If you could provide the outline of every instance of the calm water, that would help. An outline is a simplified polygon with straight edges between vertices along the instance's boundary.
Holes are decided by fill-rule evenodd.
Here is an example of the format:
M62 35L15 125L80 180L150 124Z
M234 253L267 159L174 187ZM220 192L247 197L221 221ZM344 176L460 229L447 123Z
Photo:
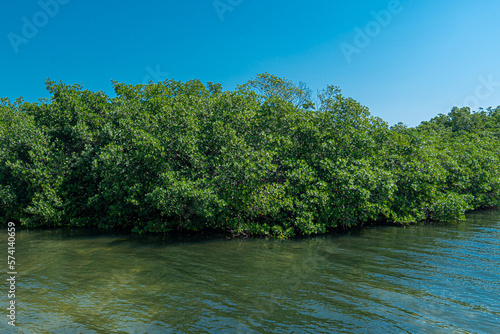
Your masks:
M157 238L136 238L118 235L96 236L70 235L67 231L17 232L16 257L18 263L17 302L17 333L306 333L500 333L500 210L469 214L465 223L437 225L423 224L406 228L390 227L376 227L340 236L328 236L288 241L264 240L231 240L211 239L186 242ZM6 311L2 312L0 332L8 332ZM0 303L3 310L7 307L7 292L5 288ZM6 264L6 244L0 260Z

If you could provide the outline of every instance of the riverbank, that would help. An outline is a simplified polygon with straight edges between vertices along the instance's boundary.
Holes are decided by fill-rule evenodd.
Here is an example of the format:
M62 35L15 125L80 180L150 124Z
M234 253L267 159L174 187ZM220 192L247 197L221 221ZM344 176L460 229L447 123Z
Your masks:
M216 230L208 228L195 231L187 230L180 230L164 232L147 232L139 233L121 228L109 229L101 229L95 226L87 227L70 227L66 226L58 227L43 226L31 228L23 225L17 225L15 230L31 233L52 233L60 236L64 238L81 237L108 237L131 238L137 240L141 240L147 243L151 242L155 243L160 241L169 243L186 242L197 242L223 240L268 239L273 239L277 237L263 234L257 235L235 233L229 230ZM413 223L405 224L383 221L374 221L356 225L346 226L339 226L328 230L320 235L332 237L338 237L353 234L362 233L365 229L380 228L405 228L416 225L423 226L452 226L458 224L466 224L468 220L444 221L422 221ZM486 215L500 212L500 207L494 207L490 208L484 208L466 212L466 216L477 215ZM318 236L319 235L295 235L287 239L296 241ZM7 232L6 229L0 228L0 230Z

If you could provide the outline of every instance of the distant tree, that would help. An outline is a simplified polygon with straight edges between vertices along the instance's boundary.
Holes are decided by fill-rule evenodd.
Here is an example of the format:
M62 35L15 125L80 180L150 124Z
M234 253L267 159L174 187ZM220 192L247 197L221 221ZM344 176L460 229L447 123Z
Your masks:
M301 82L297 85L296 85L290 80L266 73L259 74L253 79L244 84L239 86L240 89L250 89L254 91L258 94L268 99L271 98L281 98L288 102L292 103L297 108L314 109L315 105L312 100L312 91L305 83Z

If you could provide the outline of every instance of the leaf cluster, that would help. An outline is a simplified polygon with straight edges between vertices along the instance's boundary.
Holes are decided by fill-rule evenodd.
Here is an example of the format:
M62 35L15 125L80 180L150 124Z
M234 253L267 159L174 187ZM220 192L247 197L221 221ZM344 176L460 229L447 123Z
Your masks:
M499 205L500 198L500 108L472 112L467 108L455 108L447 115L441 115L413 129L400 124L390 127L353 99L343 96L338 86L328 86L313 99L311 91L305 85L264 73L232 91L224 91L220 84L204 84L197 80L182 82L172 80L144 85L129 85L113 82L116 97L111 98L102 92L92 92L80 86L46 81L52 98L35 103L2 99L0 105L0 216L29 226L94 226L104 229L119 228L141 233L180 230L222 229L237 234L269 235L280 238L321 233L330 229L380 221L406 224L429 219L443 221L463 219L466 210Z

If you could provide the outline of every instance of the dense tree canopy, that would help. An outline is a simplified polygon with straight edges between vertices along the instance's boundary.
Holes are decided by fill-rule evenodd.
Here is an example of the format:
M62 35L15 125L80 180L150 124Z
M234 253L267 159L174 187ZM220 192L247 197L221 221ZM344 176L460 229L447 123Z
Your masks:
M466 210L496 206L500 203L500 107L472 112L467 108L455 108L447 115L441 115L413 129L400 124L390 127L353 99L343 96L338 87L329 86L314 97L308 87L268 74L261 74L233 91L223 91L221 85L193 80L184 83L172 80L144 85L129 85L113 82L116 97L83 89L80 85L69 85L47 81L47 88L53 97L36 103L0 99L0 216L27 226L96 226L103 229L119 228L141 233L177 230L224 229L235 233L288 237L298 234L322 233L334 227L359 225L371 221L409 223L425 220L447 221L463 218Z

